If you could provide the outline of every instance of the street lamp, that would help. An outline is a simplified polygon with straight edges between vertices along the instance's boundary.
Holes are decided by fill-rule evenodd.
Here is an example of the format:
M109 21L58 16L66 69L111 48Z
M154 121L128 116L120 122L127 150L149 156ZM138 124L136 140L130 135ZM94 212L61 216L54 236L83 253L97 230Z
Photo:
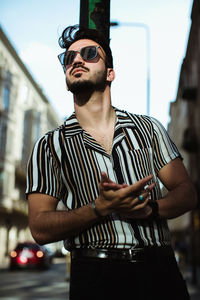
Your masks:
M121 23L117 21L112 21L114 22L110 22L110 27L124 26L129 27L138 27L144 29L146 34L146 53L147 71L147 80L146 84L147 92L147 114L149 117L150 111L150 31L149 27L145 24L144 23L132 22L123 22Z

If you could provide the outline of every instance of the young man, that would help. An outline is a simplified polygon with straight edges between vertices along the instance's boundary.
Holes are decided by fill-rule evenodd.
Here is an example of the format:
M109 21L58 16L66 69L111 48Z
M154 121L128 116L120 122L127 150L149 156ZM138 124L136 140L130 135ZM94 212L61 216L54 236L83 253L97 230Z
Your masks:
M61 127L48 133L36 143L29 162L27 188L30 226L33 237L39 244L43 244L63 240L66 248L71 251L72 262L71 269L70 300L127 299L189 299L185 284L177 266L170 244L170 236L166 220L180 215L194 208L196 203L196 194L182 162L181 157L176 147L161 124L156 120L147 116L136 115L114 108L111 104L111 84L115 77L111 50L101 34L95 30L84 29L74 26L65 29L59 41L60 45L67 50L58 57L65 71L67 89L73 92L75 111ZM167 195L162 196L158 178L169 191ZM61 199L65 206L66 210L57 210L57 205Z

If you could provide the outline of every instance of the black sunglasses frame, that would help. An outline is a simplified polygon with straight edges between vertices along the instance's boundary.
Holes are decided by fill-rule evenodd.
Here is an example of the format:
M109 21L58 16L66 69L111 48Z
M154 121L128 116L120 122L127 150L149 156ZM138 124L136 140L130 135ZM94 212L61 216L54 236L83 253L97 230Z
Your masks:
M66 51L58 55L58 58L63 68L64 72L66 72L66 67L72 64L75 58L77 53L79 53L82 59L86 61L88 61L92 60L96 58L98 54L98 48L100 48L100 46L91 45L93 46L88 46L84 47L79 50L75 51L75 50ZM85 57L84 53L88 54L87 53L90 51L86 52L88 51L85 52L86 48L94 48L95 50L94 56L90 57ZM71 53L71 59L69 63L67 64L65 64L65 62L67 58Z

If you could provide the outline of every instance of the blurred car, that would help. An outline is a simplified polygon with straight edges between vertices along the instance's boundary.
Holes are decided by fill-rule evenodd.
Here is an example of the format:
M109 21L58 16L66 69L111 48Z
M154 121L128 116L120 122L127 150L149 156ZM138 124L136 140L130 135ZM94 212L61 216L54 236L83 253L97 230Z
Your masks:
M21 268L37 268L46 269L50 267L52 260L53 256L52 252L48 250L45 246L41 246L33 242L25 242L23 243L19 243L13 251L11 251L10 256L10 270Z

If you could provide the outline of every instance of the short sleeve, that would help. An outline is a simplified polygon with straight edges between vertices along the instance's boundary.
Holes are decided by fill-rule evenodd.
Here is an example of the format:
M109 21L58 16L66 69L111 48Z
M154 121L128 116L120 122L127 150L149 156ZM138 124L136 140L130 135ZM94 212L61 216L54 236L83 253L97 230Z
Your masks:
M60 196L62 187L62 183L60 173L60 168L51 153L50 148L48 145L48 140L46 135L36 142L34 147L28 163L27 174L27 179L26 196L31 193L38 192L36 193L41 193L49 195L59 199L60 201Z
M153 125L153 145L154 165L157 173L159 172L162 167L163 167L171 161L178 157L182 160L182 157L177 147L171 139L169 135L164 127L159 121L154 118L150 117Z

